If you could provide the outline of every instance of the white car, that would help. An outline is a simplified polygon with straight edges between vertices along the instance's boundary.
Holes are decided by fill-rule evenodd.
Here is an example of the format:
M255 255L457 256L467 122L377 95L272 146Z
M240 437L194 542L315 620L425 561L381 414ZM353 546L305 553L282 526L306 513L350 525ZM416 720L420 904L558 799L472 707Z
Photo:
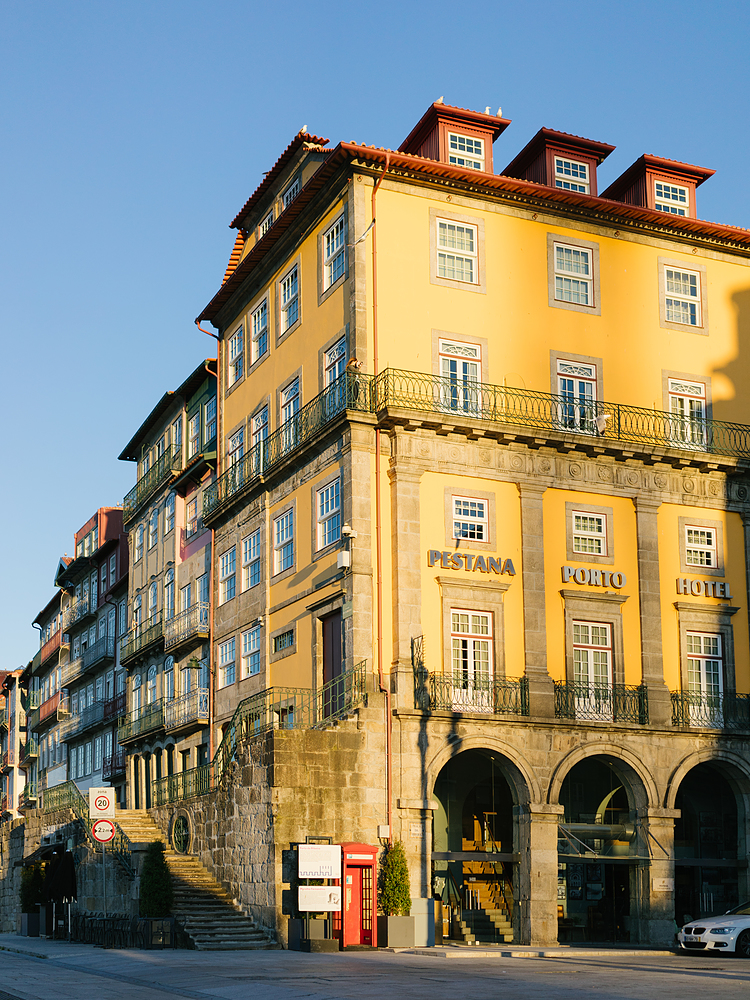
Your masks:
M692 920L681 928L677 935L680 949L695 951L714 951L733 952L742 957L750 958L750 902L746 902L722 915Z

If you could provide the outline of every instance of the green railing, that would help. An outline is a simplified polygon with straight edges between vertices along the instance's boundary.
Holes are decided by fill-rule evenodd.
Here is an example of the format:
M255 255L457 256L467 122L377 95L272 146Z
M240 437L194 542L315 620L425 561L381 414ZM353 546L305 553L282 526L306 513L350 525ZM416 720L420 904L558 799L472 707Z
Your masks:
M124 663L133 658L153 644L161 640L163 636L162 611L157 611L153 616L124 635L120 641L120 662Z
M21 744L20 751L20 758L19 765L22 767L32 760L37 758L39 747L38 738L32 735L28 737L25 743Z
M18 809L33 808L33 807L37 801L37 784L35 781L31 782L27 781L19 796Z
M648 724L648 700L646 685L632 686L619 684L609 685L586 684L571 682L554 682L555 717L587 721L603 721L636 723L643 725Z
M69 781L44 790L42 794L42 812L47 813L69 808L83 825L87 836L95 847L99 848L100 844L94 840L92 833L93 822L90 818L88 800L81 792L74 781ZM132 847L131 842L119 825L115 822L115 838L106 845L108 849L119 860L130 877L134 877L135 873L132 862Z
M423 711L448 711L459 714L513 715L528 715L528 685L525 678L512 679L495 677L476 680L429 672L423 667L415 667L414 672L414 707Z
M750 694L727 693L711 696L702 693L678 691L671 692L672 714L672 723L676 726L738 730L750 730Z
M154 464L138 481L135 486L126 496L123 501L123 521L127 522L133 518L141 506L162 483L169 478L173 470L181 468L181 450L179 446L170 446Z
M145 706L122 717L118 721L118 743L122 744L130 740L138 738L145 734L164 727L164 709L163 700L159 700Z
M276 729L310 729L323 728L351 713L366 701L366 661L362 661L345 673L322 686L317 692L304 689L270 688L244 699L237 707L212 761L192 769L158 779L152 783L153 801L156 806L165 805L182 799L204 794L219 786L236 754L240 743Z
M203 514L204 520L310 440L322 429L348 410L372 412L371 394L372 376L346 372L266 438L255 445L203 492Z
M714 453L736 457L750 458L750 428L746 425L684 416L674 413L603 401L581 402L574 398L529 390L476 382L458 382L448 378L386 368L375 380L373 403L376 412L392 407L432 413L452 422L466 418L500 423L514 427L583 435L612 443L635 444L640 446Z
M27 713L31 710L39 708L41 702L39 689L29 691L28 693L21 692L21 703L23 708Z

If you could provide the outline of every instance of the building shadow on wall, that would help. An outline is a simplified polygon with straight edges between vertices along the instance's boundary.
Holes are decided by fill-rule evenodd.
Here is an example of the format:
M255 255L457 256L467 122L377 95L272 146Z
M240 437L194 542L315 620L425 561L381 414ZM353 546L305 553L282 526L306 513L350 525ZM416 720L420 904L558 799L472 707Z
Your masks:
M711 415L713 419L746 424L750 422L746 416L745 401L750 385L750 288L734 293L732 298L737 318L736 335L736 351L734 356L725 366L714 369L713 376L722 375L731 382L733 391L730 398L717 401L714 395ZM711 320L709 306L709 325Z

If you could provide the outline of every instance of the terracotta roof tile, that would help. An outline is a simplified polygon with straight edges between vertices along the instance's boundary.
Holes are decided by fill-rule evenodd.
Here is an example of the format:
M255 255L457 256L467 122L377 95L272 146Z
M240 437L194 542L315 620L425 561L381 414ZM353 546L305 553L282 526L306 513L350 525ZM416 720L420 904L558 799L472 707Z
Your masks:
M232 252L222 281L222 285L227 281L236 268L241 258L245 243L245 237L243 231L239 230L237 234Z

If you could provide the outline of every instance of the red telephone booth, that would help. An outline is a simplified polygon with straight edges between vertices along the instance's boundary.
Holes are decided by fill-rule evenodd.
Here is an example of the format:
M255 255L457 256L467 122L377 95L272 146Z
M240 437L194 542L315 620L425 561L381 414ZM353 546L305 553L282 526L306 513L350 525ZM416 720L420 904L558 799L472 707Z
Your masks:
M340 938L342 948L357 945L377 947L377 859L379 848L371 845L350 842L341 844L342 852L342 876L341 883L343 890L341 922L335 920L334 935Z

